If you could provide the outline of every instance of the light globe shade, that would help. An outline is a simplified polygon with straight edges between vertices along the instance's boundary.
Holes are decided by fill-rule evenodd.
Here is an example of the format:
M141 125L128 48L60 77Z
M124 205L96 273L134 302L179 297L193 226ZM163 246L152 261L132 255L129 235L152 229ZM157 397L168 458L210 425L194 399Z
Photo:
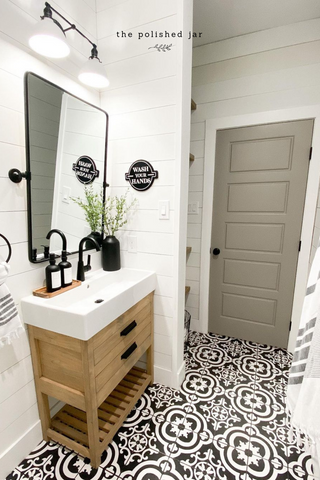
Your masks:
M97 58L90 58L83 66L80 71L78 77L81 82L89 86L97 88L103 88L108 87L109 83L104 66L99 61Z
M65 36L61 29L54 23L52 19L48 18L44 18L35 27L33 35L30 37L29 42L30 47L36 52L44 56L52 58L62 58L67 56L70 52L70 48L67 43Z

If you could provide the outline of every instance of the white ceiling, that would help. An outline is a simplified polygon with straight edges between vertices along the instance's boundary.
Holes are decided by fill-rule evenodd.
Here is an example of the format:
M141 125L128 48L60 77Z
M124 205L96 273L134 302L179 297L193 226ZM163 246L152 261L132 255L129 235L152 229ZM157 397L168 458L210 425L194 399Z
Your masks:
M202 38L194 38L193 43L193 47L241 35L320 17L320 0L194 0L194 21L193 28L194 32L202 32Z

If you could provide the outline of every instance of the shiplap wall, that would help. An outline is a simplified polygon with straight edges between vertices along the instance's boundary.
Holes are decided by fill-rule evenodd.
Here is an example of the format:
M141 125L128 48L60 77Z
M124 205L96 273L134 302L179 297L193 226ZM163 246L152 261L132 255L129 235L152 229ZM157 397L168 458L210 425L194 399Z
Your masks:
M154 31L179 31L178 3L171 0L158 1L130 0L124 1L98 0L97 5L98 17L97 32L101 57L106 60L106 68L110 82L110 87L101 94L101 106L108 112L110 120L108 160L111 166L111 194L123 194L129 186L124 177L131 163L138 159L145 159L151 162L154 168L159 171L159 177L150 189L144 192L133 192L139 203L137 211L131 223L126 226L126 231L121 233L121 257L122 265L128 267L154 270L157 274L157 284L154 300L155 326L155 381L166 384L173 384L174 367L173 359L180 347L174 348L175 330L178 320L176 286L178 282L177 273L175 269L175 242L179 243L179 233L175 232L174 220L179 208L175 198L180 177L176 178L177 166L181 160L178 155L179 136L177 132L179 94L177 86L181 80L178 76L179 66L179 48L176 41L169 40L174 44L171 51L163 53L149 48L160 42L155 39L149 38L136 39L138 34ZM170 220L160 220L158 206L159 200L170 200ZM137 253L129 253L127 247L127 235L137 236ZM116 32L132 32L132 37L118 38ZM188 163L188 155L184 161ZM189 89L188 107L190 99Z
M193 249L187 264L187 283L192 286L187 302L187 307L193 317L192 326L197 330L199 315L200 246L202 221L202 214L203 170L205 143L205 120L213 118L226 117L316 104L320 104L320 18L308 21L258 32L198 47L193 50L193 68L192 97L197 104L197 109L192 115L191 140L190 151L197 157L190 168L189 201L200 201L199 215L189 215L188 226L188 243ZM318 209L313 247L315 246L320 232L320 210Z
M84 61L85 57L80 51L85 51L81 42L74 36L71 58L58 62L53 62L28 54L27 41L30 29L42 11L44 2L36 0L26 2L22 0L2 0L0 4L0 170L0 231L10 240L12 247L11 269L7 284L18 307L21 298L43 284L44 274L43 265L30 264L28 260L26 200L25 183L13 184L8 178L8 169L15 167L22 171L26 170L25 155L24 110L23 76L26 71L33 71L90 103L99 105L99 94L84 88L72 79L77 70L77 65ZM4 479L10 472L30 451L42 437L39 421L27 333L11 345L0 348L0 478ZM91 37L96 39L94 1L86 0L60 0L52 3L81 26L88 28ZM7 257L7 251L1 239L0 244L0 262ZM93 269L99 266L100 257L93 255Z

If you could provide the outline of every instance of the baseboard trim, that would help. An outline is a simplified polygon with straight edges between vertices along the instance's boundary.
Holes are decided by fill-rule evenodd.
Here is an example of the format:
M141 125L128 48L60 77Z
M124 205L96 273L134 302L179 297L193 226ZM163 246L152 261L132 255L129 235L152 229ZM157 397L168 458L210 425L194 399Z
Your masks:
M0 479L5 479L14 469L40 442L43 438L42 436L41 423L39 419L32 427L28 430L13 444L1 455L0 460Z
M167 386L171 386L172 377L172 373L171 370L169 370L156 366L154 366L154 381L155 383L159 383Z
M181 385L185 377L185 361L183 361L180 367L180 368L177 373L177 387L175 388L180 388Z

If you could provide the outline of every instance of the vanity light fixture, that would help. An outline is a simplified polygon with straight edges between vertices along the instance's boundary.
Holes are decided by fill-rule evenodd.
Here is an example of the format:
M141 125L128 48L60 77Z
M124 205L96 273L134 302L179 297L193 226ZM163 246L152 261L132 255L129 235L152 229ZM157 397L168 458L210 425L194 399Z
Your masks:
M83 66L80 71L78 77L81 82L89 86L97 88L103 88L109 86L109 81L101 61L98 56L97 46L73 24L69 21L46 1L45 6L40 22L36 26L34 32L29 40L29 44L32 49L41 55L52 58L62 58L67 56L70 52L70 48L67 42L66 36L66 32L70 30L74 30L84 38L92 45L91 54L88 60ZM52 15L53 11L70 26L64 29L61 25Z

